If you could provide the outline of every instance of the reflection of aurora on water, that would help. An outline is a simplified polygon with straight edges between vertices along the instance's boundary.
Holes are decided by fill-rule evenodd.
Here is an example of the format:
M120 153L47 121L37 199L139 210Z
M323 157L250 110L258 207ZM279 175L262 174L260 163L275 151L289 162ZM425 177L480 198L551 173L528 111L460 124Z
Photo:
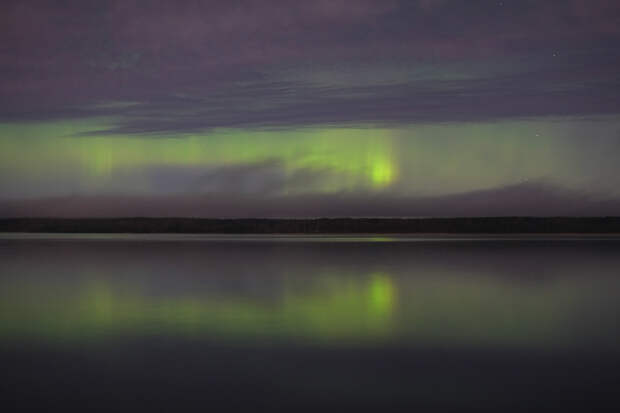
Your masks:
M234 338L253 337L258 338L299 337L319 340L379 338L390 334L395 294L391 279L386 275L378 273L361 282L331 278L326 280L326 287L318 294L298 294L286 290L275 302L261 302L237 296L210 295L203 297L151 297L132 291L131 287L120 290L118 285L107 284L99 279L78 289L74 294L63 296L49 294L44 286L26 286L2 297L1 335L24 334L66 340L129 334L143 334L152 329L168 334L184 336L210 335ZM19 296L19 302L10 299Z
M272 293L269 298L258 298L250 293L252 284L230 292L214 283L204 290L180 293L153 294L142 288L117 280L107 282L105 277L98 277L55 294L57 286L13 284L2 288L0 334L4 339L21 338L39 338L51 341L67 342L106 338L160 335L181 338L212 338L220 340L301 340L308 343L340 343L407 342L411 344L472 345L496 345L554 348L579 343L587 337L589 323L596 319L600 326L610 320L617 307L611 301L614 295L602 293L611 288L609 281L592 283L586 290L578 281L567 279L533 289L514 285L509 280L480 276L467 278L445 273L408 278L381 272L372 272L365 276L350 274L322 274L302 281L285 277L265 284ZM600 336L604 343L611 338Z

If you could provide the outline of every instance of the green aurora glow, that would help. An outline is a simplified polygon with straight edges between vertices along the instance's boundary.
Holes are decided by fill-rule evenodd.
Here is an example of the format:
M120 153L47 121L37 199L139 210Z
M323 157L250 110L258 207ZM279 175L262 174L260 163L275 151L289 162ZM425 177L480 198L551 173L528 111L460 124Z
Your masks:
M546 118L477 124L469 123L426 124L395 127L322 127L274 130L246 129L216 129L195 134L153 135L101 134L113 126L113 119L81 120L0 125L0 162L3 178L0 183L4 197L30 197L75 194L131 194L176 193L191 190L184 187L164 187L147 176L149 168L217 169L274 163L286 184L279 190L280 194L394 191L401 195L436 195L499 187L527 181L543 180L565 188L605 192L612 195L618 193L615 177L616 165L606 161L603 153L615 137L613 130L620 130L620 120L613 116L594 119L568 120ZM303 186L293 180L300 173L315 174L315 180ZM244 191L248 188L229 187L227 192ZM582 139L585 132L591 136L590 140Z

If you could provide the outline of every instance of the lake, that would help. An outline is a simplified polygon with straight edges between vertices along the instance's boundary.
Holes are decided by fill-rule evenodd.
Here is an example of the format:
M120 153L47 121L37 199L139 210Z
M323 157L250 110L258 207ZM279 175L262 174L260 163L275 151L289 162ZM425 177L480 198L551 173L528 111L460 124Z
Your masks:
M612 236L377 236L285 236L0 234L0 402L5 407L56 409L100 407L115 410L213 411L267 409L354 409L422 408L426 411L495 408L503 411L574 407L584 410L618 403L617 388L620 378L620 238Z

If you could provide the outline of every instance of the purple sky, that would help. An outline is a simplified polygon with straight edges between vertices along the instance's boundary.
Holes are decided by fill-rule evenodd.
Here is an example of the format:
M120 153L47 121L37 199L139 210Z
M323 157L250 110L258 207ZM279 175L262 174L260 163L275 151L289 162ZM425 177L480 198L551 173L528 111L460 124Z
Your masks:
M620 2L613 0L487 0L145 1L4 1L0 28L0 216L180 215L216 216L620 215L620 210L620 81Z

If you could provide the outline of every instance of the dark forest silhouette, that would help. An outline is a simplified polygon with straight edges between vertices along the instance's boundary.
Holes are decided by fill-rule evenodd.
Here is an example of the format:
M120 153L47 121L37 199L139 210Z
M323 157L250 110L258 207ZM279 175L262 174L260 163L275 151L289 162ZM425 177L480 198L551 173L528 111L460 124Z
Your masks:
M213 219L191 218L101 218L79 219L41 218L22 218L0 219L0 232L94 233L217 233L240 234L300 233L307 234L340 233L514 233L620 233L620 217L488 217L484 218L328 218L306 219Z

